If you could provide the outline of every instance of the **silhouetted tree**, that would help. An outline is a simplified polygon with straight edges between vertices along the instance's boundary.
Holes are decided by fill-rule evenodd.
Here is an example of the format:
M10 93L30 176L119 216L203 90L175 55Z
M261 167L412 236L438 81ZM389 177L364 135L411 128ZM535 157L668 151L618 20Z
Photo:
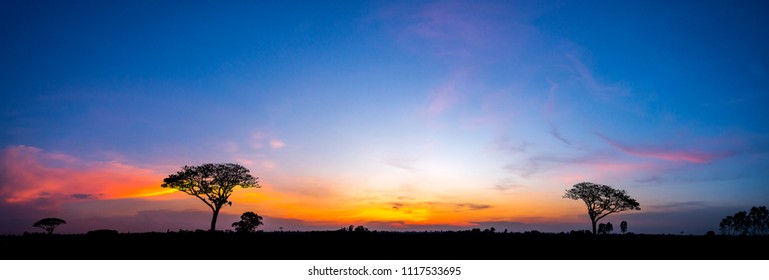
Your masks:
M258 178L250 175L248 169L238 164L229 163L219 164L213 164L209 163L198 166L183 166L182 170L165 178L161 187L175 189L196 197L205 203L213 212L210 229L210 231L215 231L217 218L220 210L225 204L233 205L229 198L237 186L244 188L260 187L257 182Z
M753 207L751 208L749 213L742 211L737 212L732 216L728 216L720 221L719 228L722 235L730 235L734 234L741 235L764 235L769 234L769 212L765 206L758 207Z
M769 234L769 211L765 206L757 207L753 206L748 215L749 222L751 226L750 228L751 234L756 235L762 235Z
M628 223L626 221L622 221L620 225L620 229L623 234L627 232Z
M368 232L369 230L369 229L363 226L359 225L360 226L355 227L354 231L357 232Z
M232 224L232 227L234 227L236 232L243 233L251 233L255 232L256 227L263 224L262 217L253 212L245 212L240 216L241 220ZM282 231L282 226L281 229Z
M67 223L63 220L58 218L45 218L38 221L33 224L33 227L37 227L45 230L48 234L52 234L56 227L57 228L59 225Z
M604 233L607 234L611 234L609 233L613 232L613 226L609 221L606 225Z
M563 197L575 200L581 199L585 202L592 225L592 229L594 234L596 233L596 225L597 221L610 214L630 210L640 210L639 203L628 195L625 190L618 190L606 185L597 184L588 182L583 182L574 185L572 189L567 190Z
M720 231L722 235L729 235L733 234L733 228L734 230L733 221L733 217L731 216L727 216L726 218L722 219L719 225L719 231Z
M602 223L600 223L597 230L598 234L605 234L606 232L606 224Z

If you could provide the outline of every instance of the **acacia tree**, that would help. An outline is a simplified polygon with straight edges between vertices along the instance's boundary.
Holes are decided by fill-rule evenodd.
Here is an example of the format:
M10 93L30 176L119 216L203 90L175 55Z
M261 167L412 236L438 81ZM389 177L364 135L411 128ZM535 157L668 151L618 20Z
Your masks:
M67 223L63 220L58 218L45 218L38 221L33 224L33 227L37 227L45 230L48 234L52 234L56 227L57 227L62 224L66 224Z
M242 214L240 218L241 220L232 224L236 231L242 233L250 233L254 232L256 227L263 224L262 220L263 218L255 213L250 211Z
M606 185L592 183L590 182L583 182L574 185L572 189L567 189L563 197L575 200L583 200L587 207L588 213L591 220L593 234L596 234L596 225L599 220L610 214L630 210L640 210L639 203L628 195L625 190L618 190Z
M248 188L259 188L258 181L258 177L253 177L248 169L238 164L229 163L217 164L208 163L198 166L183 166L182 170L165 178L161 187L175 189L196 197L205 203L213 212L210 228L210 231L215 231L216 227L216 223L219 212L224 205L233 205L229 198L233 192L235 187Z

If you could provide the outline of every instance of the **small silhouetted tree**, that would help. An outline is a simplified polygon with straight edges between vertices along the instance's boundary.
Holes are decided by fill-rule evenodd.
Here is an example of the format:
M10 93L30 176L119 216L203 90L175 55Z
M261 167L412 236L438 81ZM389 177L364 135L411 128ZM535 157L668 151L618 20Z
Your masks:
M255 232L256 227L263 224L262 217L253 212L245 212L240 216L241 220L232 224L232 227L234 227L236 232L245 233L251 233Z
M605 224L604 223L600 223L598 226L598 233L601 234L610 234L613 230L613 226L610 222Z
M257 181L259 179L250 175L248 169L238 164L229 163L219 164L213 164L209 163L198 166L183 166L182 170L165 178L161 187L175 189L196 197L205 203L213 212L210 228L210 231L215 231L217 218L221 208L225 205L233 205L229 198L233 192L235 187L248 188L260 188Z
M620 229L623 234L627 232L628 223L626 221L622 221L620 225Z
M38 221L33 224L33 227L37 227L42 229L46 231L48 234L52 234L55 229L60 225L62 224L66 224L66 223L63 219L55 218L45 218Z
M355 227L354 231L357 232L368 232L369 230L369 229L363 226L359 225L360 226Z
M597 233L596 225L599 220L610 214L630 210L640 210L639 203L628 195L625 190L618 190L606 185L597 184L588 182L583 182L574 185L572 189L567 190L563 197L575 200L583 200L587 207L588 213L591 220L593 233Z

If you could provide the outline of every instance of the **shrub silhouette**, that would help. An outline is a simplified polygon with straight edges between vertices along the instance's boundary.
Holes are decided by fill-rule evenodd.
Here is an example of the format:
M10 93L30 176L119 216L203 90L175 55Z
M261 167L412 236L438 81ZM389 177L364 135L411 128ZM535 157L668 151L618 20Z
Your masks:
M236 232L243 233L251 233L255 232L256 227L263 224L262 217L253 212L245 212L240 216L241 220L232 224L232 227L234 227Z
M599 234L610 234L613 230L613 226L610 222L605 224L603 223L599 224L598 231Z

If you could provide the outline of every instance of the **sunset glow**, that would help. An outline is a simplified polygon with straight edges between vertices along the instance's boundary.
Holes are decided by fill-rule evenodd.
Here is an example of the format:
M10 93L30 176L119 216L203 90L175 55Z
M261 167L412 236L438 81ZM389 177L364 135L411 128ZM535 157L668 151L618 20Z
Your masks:
M641 211L610 216L611 223L627 220L632 231L653 233L714 231L723 216L769 202L769 130L765 105L769 103L769 10L762 1L697 3L595 2L426 1L303 3L283 4L246 1L222 4L191 3L182 10L177 3L129 2L45 3L14 1L0 4L2 122L0 132L0 234L35 230L29 226L41 216L67 219L60 232L84 232L99 227L127 231L158 231L206 228L212 211L197 198L160 187L164 178L184 166L232 161L250 169L262 188L235 190L220 219L224 230L246 210L265 217L264 230L332 230L362 224L374 230L462 230L492 227L514 231L587 229L590 225L582 202L562 198L565 189L585 180L626 190L641 203Z

